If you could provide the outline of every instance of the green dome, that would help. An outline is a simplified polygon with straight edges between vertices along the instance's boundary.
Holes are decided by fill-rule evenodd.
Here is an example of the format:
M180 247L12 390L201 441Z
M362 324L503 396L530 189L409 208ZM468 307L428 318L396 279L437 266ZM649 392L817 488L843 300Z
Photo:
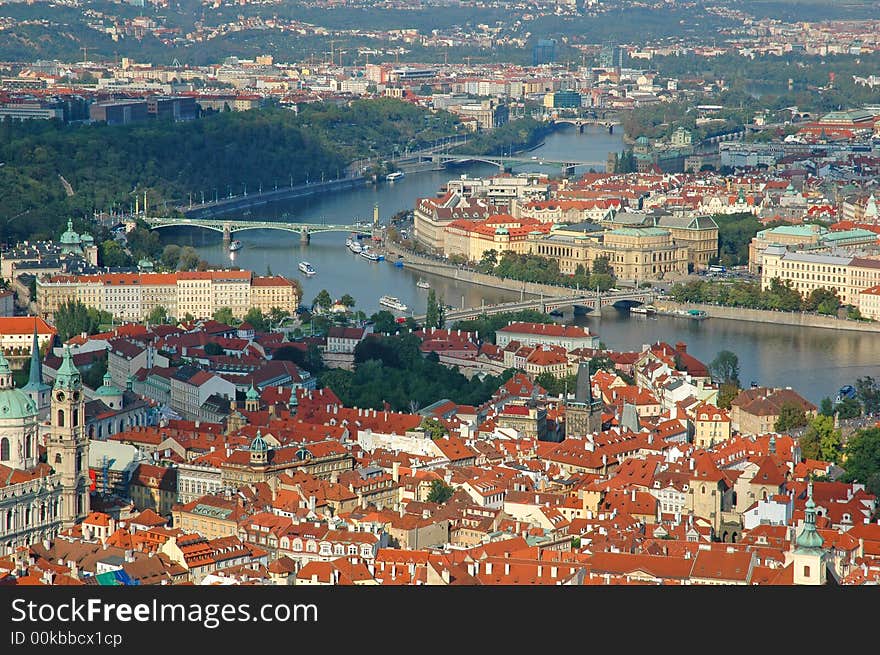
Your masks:
M267 442L263 439L259 430L258 429L256 436L252 442L250 448L251 452L268 452L268 446Z
M33 401L23 392L17 389L12 388L0 390L0 420L9 419L20 419L31 418L37 414L37 408Z
M122 391L113 385L111 375L108 373L103 376L103 385L97 389L96 394L99 396L112 396L121 395Z
M79 235L73 230L72 220L68 220L67 229L62 235L60 241L64 245L79 245L81 240Z
M813 499L812 486L812 481L808 486L808 499L805 506L804 526L801 532L796 539L796 545L798 550L817 550L822 549L824 543L823 539L816 529L816 506Z
M246 400L259 400L260 397L258 392L252 384L246 393Z

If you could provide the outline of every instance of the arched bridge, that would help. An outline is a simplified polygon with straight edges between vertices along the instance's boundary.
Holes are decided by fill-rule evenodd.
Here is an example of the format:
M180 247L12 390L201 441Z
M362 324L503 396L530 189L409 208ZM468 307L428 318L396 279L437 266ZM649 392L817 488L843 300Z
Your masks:
M149 217L144 219L151 229L158 229L174 227L197 227L222 233L225 240L229 240L234 233L249 230L277 230L300 234L301 238L307 242L311 233L326 232L349 232L368 233L370 228L362 223L358 225L344 225L262 221L253 221L241 219L233 219L223 220L161 217Z
M613 133L614 127L621 124L615 121L605 119L595 118L563 117L552 119L552 123L557 125L562 124L569 124L578 128L583 134L585 126L591 125L600 126L607 128L609 133Z
M632 290L602 293L583 292L567 296L547 298L534 298L529 300L517 301L449 311L445 314L445 321L447 325L459 320L469 320L478 318L482 315L489 315L533 309L546 313L570 307L580 307L593 311L599 310L603 307L624 304L628 305L649 304L653 302L654 296L651 290ZM413 317L417 322L425 319L425 315L418 315Z
M444 165L451 163L481 162L497 166L501 169L513 163L526 163L533 164L539 162L546 164L553 164L560 165L564 173L572 171L577 166L600 169L604 169L606 161L596 161L560 160L534 157L478 155L458 154L437 153L427 157L432 161Z

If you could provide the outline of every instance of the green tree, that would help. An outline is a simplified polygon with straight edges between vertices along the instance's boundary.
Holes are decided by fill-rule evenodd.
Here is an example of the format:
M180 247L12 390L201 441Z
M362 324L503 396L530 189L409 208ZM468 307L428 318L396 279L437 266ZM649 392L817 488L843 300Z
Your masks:
M289 314L285 311L278 307L274 306L270 308L268 317L271 323L276 326L280 324Z
M427 501L432 503L443 504L451 498L454 492L453 488L440 480L432 481L430 490L427 496Z
M72 337L83 333L92 334L97 331L97 325L90 314L87 307L81 302L77 300L68 300L60 305L54 316L55 322L55 326L62 341L66 341Z
M738 356L730 350L720 350L709 365L709 371L718 383L740 385L739 376L739 365Z
M354 298L350 294L346 293L341 297L340 302L344 307L350 308L354 307L356 303Z
M419 427L424 430L426 435L433 440L442 438L448 435L448 429L436 418L430 417L426 417L422 419Z
M492 273L497 265L498 263L498 252L494 249L485 250L477 266L478 270L485 273Z
M243 321L249 323L258 332L265 332L269 330L269 326L267 318L265 317L260 309L256 307L251 307L245 315Z
M857 378L855 386L857 397L862 404L866 413L872 415L880 412L880 387L872 376L866 376Z
M857 482L865 484L867 492L880 496L880 428L872 427L859 430L848 439L844 450L846 458L843 464L846 472L842 478L847 482Z
M99 264L108 267L129 267L132 263L131 258L117 241L109 239L102 242L99 247Z
M441 323L440 310L440 306L437 300L436 293L432 287L428 292L425 322L425 328L439 328Z
M592 268L591 272L594 274L600 274L611 275L611 268L609 258L603 255L595 258L592 263Z
M793 401L784 401L780 408L780 413L778 418L774 425L774 431L781 433L786 432L790 430L806 426L807 420L803 407Z
M318 307L324 310L328 310L332 306L333 302L332 298L329 293L326 289L322 289L317 295L313 301L312 307Z
M862 413L862 407L856 399L850 398L845 398L837 405L836 410L840 419L850 419L859 417Z
M393 334L398 331L399 326L396 322L395 315L386 310L380 310L380 311L371 315L369 320L373 323L374 332L388 334Z
M833 401L828 397L823 397L820 403L819 413L824 416L833 416L834 412L834 408Z
M238 324L238 323L230 307L222 307L213 313L213 319L219 323L232 326Z
M103 385L103 378L108 369L108 357L105 350L100 355L96 354L92 356L90 363L82 368L82 380L85 385L93 389L97 389Z
M162 265L167 268L172 270L177 268L179 263L181 252L180 246L173 244L169 244L164 247L160 260Z
M184 246L180 251L178 257L178 269L184 271L190 271L196 269L200 263L200 258L196 250L190 246Z
M840 430L834 428L834 417L819 414L811 420L799 442L801 447L802 455L807 458L834 462L838 462L842 449L842 439Z
M717 399L717 407L724 409L730 409L732 401L738 395L740 390L737 384L731 383L726 383L719 385L719 391Z
M225 351L222 346L217 343L213 342L208 342L204 347L205 354L211 356L216 356L223 355Z
M150 311L147 317L147 321L152 324L163 324L168 320L167 311L165 307L160 305L157 305Z

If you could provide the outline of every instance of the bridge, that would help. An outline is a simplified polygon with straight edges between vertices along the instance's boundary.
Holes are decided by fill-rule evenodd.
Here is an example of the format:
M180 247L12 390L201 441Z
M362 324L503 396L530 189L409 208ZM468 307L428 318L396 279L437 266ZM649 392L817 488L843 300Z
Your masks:
M196 227L223 233L223 241L230 241L234 233L250 230L275 230L298 233L304 242L308 242L312 233L326 232L369 233L370 225L362 223L353 225L347 225L261 221L251 221L243 219L230 219L224 220L162 217L148 217L143 219L151 229L159 229L175 227Z
M653 302L654 296L652 290L632 290L602 293L586 292L577 293L572 295L548 298L538 298L448 311L445 315L445 320L447 325L460 320L470 320L478 318L483 315L491 315L532 309L547 313L557 310L577 307L595 311L607 306L649 304ZM412 316L417 321L425 321L425 315Z
M606 127L611 135L615 126L621 125L621 122L606 119L596 118L568 117L553 118L551 122L556 125L565 124L569 124L577 127L580 133L583 133L586 126L590 125Z
M429 156L431 161L443 165L454 163L460 164L470 162L480 162L494 165L503 170L512 163L527 163L532 164L539 163L560 165L564 174L572 172L575 167L580 166L598 169L604 169L606 161L598 161L560 160L535 157L478 155L437 153Z

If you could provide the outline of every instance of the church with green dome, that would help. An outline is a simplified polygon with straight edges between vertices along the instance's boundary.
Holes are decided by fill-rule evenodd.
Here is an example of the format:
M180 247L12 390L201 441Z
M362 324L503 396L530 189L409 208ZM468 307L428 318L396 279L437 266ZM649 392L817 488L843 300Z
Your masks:
M81 379L70 354L66 349L63 364L65 375L59 375L53 390L43 383L32 367L30 383L22 389L15 388L9 362L0 350L0 555L10 554L16 548L54 537L86 516L89 507L88 440L84 435L81 424L84 418ZM41 442L40 403L49 400L50 427L45 442ZM46 446L47 461L40 461L40 446Z

